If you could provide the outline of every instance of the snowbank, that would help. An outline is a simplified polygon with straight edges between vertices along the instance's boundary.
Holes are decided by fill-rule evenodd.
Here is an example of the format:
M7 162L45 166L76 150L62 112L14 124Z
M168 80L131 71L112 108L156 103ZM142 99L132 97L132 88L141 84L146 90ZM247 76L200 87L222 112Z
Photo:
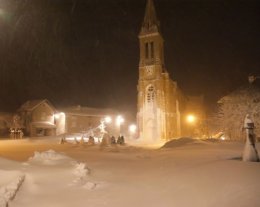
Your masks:
M55 165L64 163L72 161L72 159L67 156L64 155L56 152L53 150L47 150L49 151L41 152L35 152L33 157L29 158L28 163L35 164L51 165Z
M9 202L15 198L17 192L22 184L25 178L25 175L14 175L18 173L17 172L5 171L0 171L1 177L2 179L7 180L9 180L11 176L13 180L9 181L9 183L5 185L1 185L0 190L0 207L7 207ZM15 176L17 177L14 177Z
M55 152L54 150L47 150L49 151L39 152L35 152L33 157L29 158L28 162L27 163L32 166L36 167L35 171L39 171L38 170L37 166L41 165L42 166L40 170L39 175L43 173L48 174L51 172L55 175L55 173L60 174L60 177L53 176L54 182L68 183L68 186L81 187L85 189L92 190L96 188L97 187L97 183L93 182L91 182L88 176L90 175L90 169L85 162L78 162L67 156L63 154ZM60 170L62 167L63 171L61 173ZM63 179L59 178L63 176ZM46 166L45 168L43 167Z
M79 177L86 177L90 172L90 171L87 167L86 163L79 163L75 165L74 174Z
M197 144L205 144L205 142L201 140L197 139L190 138L188 137L181 137L183 138L175 139L171 140L164 144L161 148L170 148L181 147L186 145Z
M56 207L87 206L98 207L105 206L122 207L143 206L156 207L160 206L167 207L177 206L182 207L214 207L218 206L225 207L237 206L242 207L260 207L260 183L257 179L260 173L260 163L244 162L232 158L240 157L243 151L244 143L234 142L214 142L192 139L188 137L166 143L166 147L160 150L140 147L122 146L118 147L120 153L112 153L108 150L101 151L98 147L67 145L51 145L52 149L44 152L36 152L23 166L21 163L8 161L0 158L0 166L5 171L0 171L0 186L5 188L1 194L2 207L6 207L6 200L2 198L8 194L6 189L19 189L17 180L21 174L27 175L14 200L8 202L13 207L44 207L49 206ZM35 146L46 146L37 150L48 149L49 144L45 145L40 141L36 141L29 145L18 140L19 146L11 144L4 148L10 150L15 150L22 153L30 149L27 158L35 152ZM20 158L20 153L14 153L18 161ZM15 186L18 188L7 188L7 186ZM256 143L259 151L260 144ZM1 154L8 153L2 150Z

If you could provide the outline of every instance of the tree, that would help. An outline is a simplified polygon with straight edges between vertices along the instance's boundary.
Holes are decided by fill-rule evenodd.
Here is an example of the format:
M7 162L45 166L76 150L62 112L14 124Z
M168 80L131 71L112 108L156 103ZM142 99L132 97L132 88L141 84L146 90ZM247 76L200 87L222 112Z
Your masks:
M218 101L219 107L217 118L218 130L223 131L226 136L233 140L243 140L245 136L242 132L243 126L243 121L246 114L250 114L254 121L256 129L255 132L257 137L260 137L260 89L252 84L248 85L249 86L239 88L228 95L222 98Z

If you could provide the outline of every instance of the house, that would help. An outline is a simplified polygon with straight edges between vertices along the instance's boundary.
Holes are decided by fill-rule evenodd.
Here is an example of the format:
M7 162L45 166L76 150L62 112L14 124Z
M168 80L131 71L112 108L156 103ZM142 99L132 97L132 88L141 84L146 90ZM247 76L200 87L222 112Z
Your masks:
M59 109L59 113L57 113L56 117L57 131L57 135L66 133L67 134L83 133L86 134L96 133L99 131L101 131L97 128L100 126L101 122L105 120L105 118L109 116L113 119L116 115L118 113L114 110L110 109L93 108L87 107L83 107L79 105L77 106L73 106ZM106 129L109 133L110 134L114 134L118 133L118 128L114 127L115 125L111 123L111 125L107 124L106 125Z
M55 116L56 110L52 104L48 101L48 100L45 99L41 100L32 100L28 101L21 106L18 110L18 113L21 119L22 124L24 127L24 131L25 135L30 136L49 136L56 135L56 131Z

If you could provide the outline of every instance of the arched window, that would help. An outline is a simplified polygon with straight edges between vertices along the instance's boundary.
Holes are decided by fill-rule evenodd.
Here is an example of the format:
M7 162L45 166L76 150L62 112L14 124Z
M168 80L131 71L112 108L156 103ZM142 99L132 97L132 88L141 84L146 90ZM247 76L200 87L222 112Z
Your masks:
M151 58L154 58L154 42L150 42L151 52Z
M145 58L148 59L149 57L149 45L147 41L145 44Z
M154 85L153 87L152 85L148 87L147 90L147 103L153 103L155 98L155 92Z
M151 59L152 58L153 60L154 56L154 42L145 42L145 58L147 59Z

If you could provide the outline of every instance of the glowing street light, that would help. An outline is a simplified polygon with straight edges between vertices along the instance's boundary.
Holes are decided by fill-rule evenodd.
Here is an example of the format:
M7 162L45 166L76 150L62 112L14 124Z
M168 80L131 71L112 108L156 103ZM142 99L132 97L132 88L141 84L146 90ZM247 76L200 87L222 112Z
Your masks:
M59 119L60 115L61 114L58 113L54 114L55 119Z
M59 113L55 113L54 115L55 119L59 119L60 117L65 115L65 113L61 112Z
M192 124L193 123L196 121L196 117L194 115L190 114L189 116L188 114L186 121L187 119L187 122Z
M136 133L137 126L134 124L133 124L129 126L129 132L133 134Z
M120 127L123 122L124 124L124 118L120 115L118 116L117 116L116 120L116 124Z
M117 115L116 122L117 127L118 125L119 131L120 137L121 135L121 128L122 122L123 124L125 120L124 119L120 114L118 117Z
M112 122L112 118L108 116L104 118L104 121L107 123L111 123Z

